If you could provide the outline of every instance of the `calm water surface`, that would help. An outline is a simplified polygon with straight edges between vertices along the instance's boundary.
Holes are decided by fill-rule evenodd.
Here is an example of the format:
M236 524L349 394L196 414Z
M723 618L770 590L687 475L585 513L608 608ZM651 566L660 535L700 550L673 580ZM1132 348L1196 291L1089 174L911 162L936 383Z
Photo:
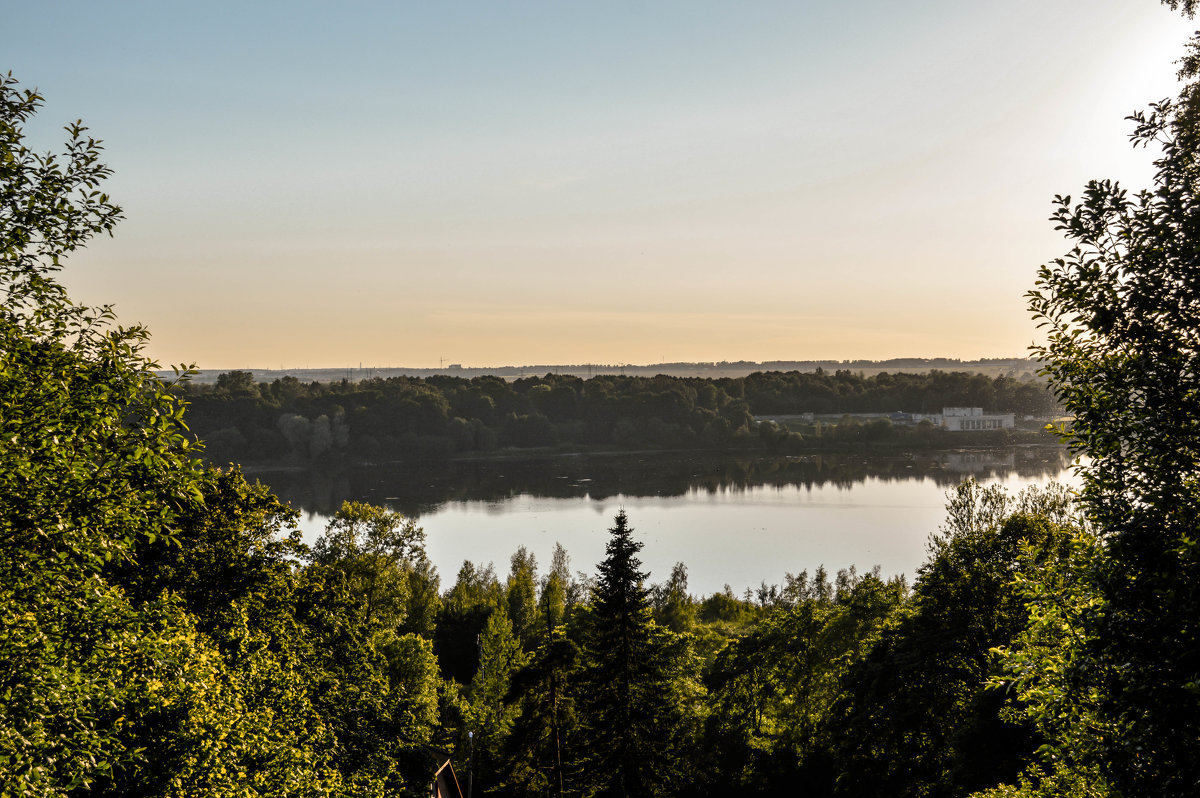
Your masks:
M797 458L737 458L689 455L560 456L535 460L495 460L422 466L380 466L327 474L273 472L256 475L302 512L301 525L310 543L322 532L329 514L346 498L384 504L418 519L426 534L426 548L448 588L464 558L483 564L492 562L503 579L511 554L524 544L544 567L549 564L556 541L570 552L573 569L591 574L602 557L613 516L623 508L644 545L642 560L652 582L665 579L676 561L688 564L690 592L703 596L730 585L736 590L783 581L784 574L824 565L831 571L853 564L862 572L879 564L884 574L913 576L925 557L926 538L942 524L946 492L967 475L1014 492L1030 485L1073 481L1066 452L1055 448L921 453L895 457L816 456Z

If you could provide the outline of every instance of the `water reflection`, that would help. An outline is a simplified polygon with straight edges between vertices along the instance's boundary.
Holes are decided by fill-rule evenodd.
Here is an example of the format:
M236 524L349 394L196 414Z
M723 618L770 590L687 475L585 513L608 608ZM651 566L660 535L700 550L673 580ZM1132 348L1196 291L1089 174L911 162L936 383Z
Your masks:
M1069 457L1062 447L1035 447L988 450L957 450L884 457L837 455L779 458L686 454L586 455L350 468L338 471L252 472L303 513L300 525L310 543L323 531L327 518L345 500L371 501L419 518L426 533L426 549L448 588L464 558L483 564L493 562L502 575L515 548L526 545L542 565L548 564L556 542L566 546L576 570L591 572L604 555L607 530L617 509L626 509L639 539L646 544L640 556L652 582L665 577L678 560L688 564L691 591L704 596L729 583L739 590L823 564L832 570L854 564L864 571L878 564L885 575L913 575L925 558L927 537L944 521L945 492L967 475L1012 489L1068 477Z
M1035 483L1056 477L1069 467L1069 455L1063 447L1012 447L1003 449L940 451L891 456L835 454L780 458L676 453L562 455L537 458L504 458L423 464L392 464L350 467L334 470L252 471L247 474L268 484L282 499L309 515L331 515L344 500L370 501L414 517L426 516L452 503L481 502L500 505L516 497L604 500L613 497L680 497L690 494L737 492L763 487L825 488L850 489L867 481L929 480L945 488L970 475L984 481L1018 480Z

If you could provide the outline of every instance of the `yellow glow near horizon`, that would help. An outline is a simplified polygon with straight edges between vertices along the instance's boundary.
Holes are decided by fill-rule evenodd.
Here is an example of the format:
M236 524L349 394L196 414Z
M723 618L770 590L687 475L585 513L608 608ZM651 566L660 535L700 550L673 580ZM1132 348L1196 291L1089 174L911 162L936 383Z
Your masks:
M1022 299L1038 266L1066 248L1046 219L1054 193L1077 194L1090 177L1113 177L1138 187L1149 181L1151 153L1128 148L1126 113L1174 92L1173 65L1192 26L1154 3L933 2L906 8L872 0L864 10L811 1L740 9L702 0L686 9L475 5L476 18L410 4L365 4L356 10L254 6L231 28L221 2L179 26L176 10L103 8L73 8L74 26L55 28L53 6L19 9L0 39L16 75L48 96L35 133L47 149L55 145L57 123L80 116L107 142L113 193L128 214L113 240L98 241L71 259L65 280L82 301L115 304L122 322L144 322L154 334L149 352L164 363L194 362L204 367L434 366L443 358L472 367L550 363L1022 356L1035 334ZM276 24L281 12L291 20L285 37Z

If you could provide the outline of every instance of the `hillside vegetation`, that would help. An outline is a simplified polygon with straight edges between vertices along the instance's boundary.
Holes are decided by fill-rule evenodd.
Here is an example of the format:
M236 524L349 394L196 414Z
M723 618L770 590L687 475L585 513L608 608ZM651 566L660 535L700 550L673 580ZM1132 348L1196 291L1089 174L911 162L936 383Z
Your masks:
M1183 62L1184 94L1134 116L1135 142L1160 146L1153 189L1132 196L1110 181L1090 182L1080 200L1058 197L1054 221L1071 241L1069 254L1042 267L1028 301L1047 339L1039 354L1051 387L1074 422L1066 440L1083 462L1078 495L1054 486L1016 496L967 480L948 493L945 524L930 533L928 558L911 585L853 569L802 571L750 594L690 595L683 562L665 576L642 572L634 521L621 512L612 520L604 560L578 572L560 548L546 569L518 548L504 574L469 559L444 583L425 555L423 533L410 519L371 504L343 503L312 548L301 544L294 511L237 471L204 465L186 420L240 403L258 427L300 441L383 447L423 436L546 442L568 428L585 440L598 429L626 430L631 442L739 438L755 413L803 412L798 385L824 396L835 414L867 409L891 383L922 385L912 377L766 373L724 383L665 379L401 380L316 387L281 381L262 387L233 374L210 395L161 381L144 353L147 330L117 325L112 309L73 302L57 277L66 257L122 218L101 187L109 174L84 126L70 124L63 153L44 156L25 147L23 130L42 98L0 77L0 671L0 796L428 796L434 771L448 756L480 795L709 796L797 793L819 796L1196 796L1200 783L1200 282L1195 279L1200 226L1200 39ZM993 395L964 394L953 403L993 408L1007 381L928 375Z

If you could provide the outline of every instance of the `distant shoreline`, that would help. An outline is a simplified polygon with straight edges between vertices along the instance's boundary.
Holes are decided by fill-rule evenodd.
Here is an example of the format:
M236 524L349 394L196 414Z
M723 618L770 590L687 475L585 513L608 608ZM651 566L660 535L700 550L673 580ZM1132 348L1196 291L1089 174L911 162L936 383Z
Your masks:
M303 382L357 382L374 378L448 376L468 378L483 376L497 376L507 379L543 376L547 374L568 375L584 378L603 375L653 376L660 374L676 377L737 378L757 372L830 371L846 370L870 376L883 372L925 373L934 370L978 373L990 376L1035 374L1040 366L1039 362L1029 358L1014 357L965 360L949 358L897 358L881 360L718 361L714 362L674 362L651 364L553 364L491 367L452 365L436 368L392 366L366 366L334 368L239 368L201 369L191 380L202 384L215 382L220 374L236 371L251 372L255 382L269 382L290 376ZM157 373L168 380L175 372L164 370Z
M832 455L887 457L919 456L937 452L966 452L1005 449L1064 449L1066 444L1039 431L1023 430L1006 430L1003 439L993 431L953 433L956 439L921 442L912 436L893 441L836 441L827 439L802 445L785 452L751 447L635 448L612 445L580 446L576 444L520 448L511 447L485 452L458 453L444 457L389 457L377 459L344 458L312 462L298 462L286 459L258 460L250 459L236 463L207 461L210 465L221 468L235 466L247 474L302 472L326 469L430 465L444 465L452 463L487 463L580 458L613 458L639 456L666 457L674 455L685 457L703 456L801 459Z

